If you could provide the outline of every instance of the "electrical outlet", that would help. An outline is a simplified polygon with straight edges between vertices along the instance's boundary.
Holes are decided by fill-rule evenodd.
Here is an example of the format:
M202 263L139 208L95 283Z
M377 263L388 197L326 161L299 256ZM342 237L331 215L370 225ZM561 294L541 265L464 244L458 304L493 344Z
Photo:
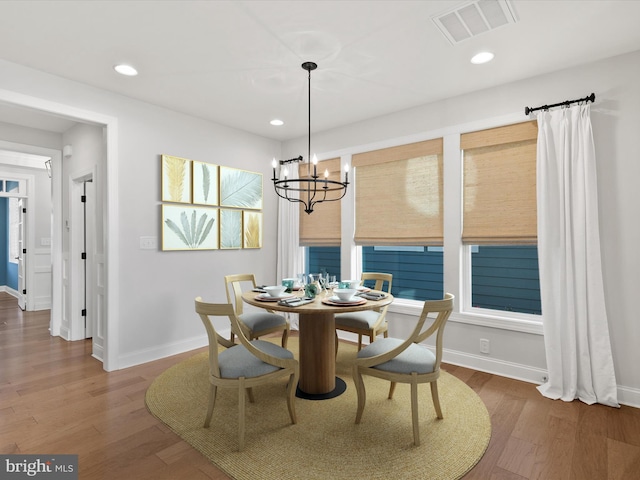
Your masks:
M480 339L480 352L484 354L489 354L490 352L490 343L488 339Z
M140 239L140 249L148 249L152 250L157 249L157 237L145 236L141 236Z

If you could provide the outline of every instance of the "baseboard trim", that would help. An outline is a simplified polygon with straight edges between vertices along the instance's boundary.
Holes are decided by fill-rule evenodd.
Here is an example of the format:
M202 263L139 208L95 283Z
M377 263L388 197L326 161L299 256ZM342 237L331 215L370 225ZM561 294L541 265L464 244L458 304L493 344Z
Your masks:
M119 369L126 368L157 360L189 351L201 348L208 345L208 338L205 334L197 337L193 337L184 341L167 344L156 347L140 350L130 354L120 356L118 360ZM227 328L227 332L222 331L218 332L221 336L228 336L231 330Z
M93 348L92 357L100 361L101 362L103 362L104 354L103 348L100 346L96 346L94 342L92 345Z
M443 349L443 362L501 376L539 385L543 383L544 379L547 375L547 370L522 364L491 358L454 350Z
M10 287L5 285L0 287L1 290L0 291L3 291L18 299L18 291Z
M624 386L617 386L618 402L623 405L629 406L631 407L640 408L640 389L633 388Z
M547 370L522 364L515 363L493 358L481 356L464 352L447 349L443 349L443 362L479 371L538 385L542 384L548 373ZM638 408L640 408L640 389L618 385L617 388L618 402L622 405ZM347 332L342 332L338 333L341 340L353 342L357 342L357 335ZM363 345L368 344L368 336L363 339ZM433 349L429 345L428 348Z

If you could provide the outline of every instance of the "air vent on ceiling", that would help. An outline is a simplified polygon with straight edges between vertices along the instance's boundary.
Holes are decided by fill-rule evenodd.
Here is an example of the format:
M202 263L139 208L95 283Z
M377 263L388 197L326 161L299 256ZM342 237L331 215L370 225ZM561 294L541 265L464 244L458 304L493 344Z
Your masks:
M509 0L476 0L459 6L442 14L431 18L453 46L463 41L486 32L517 21L515 11Z

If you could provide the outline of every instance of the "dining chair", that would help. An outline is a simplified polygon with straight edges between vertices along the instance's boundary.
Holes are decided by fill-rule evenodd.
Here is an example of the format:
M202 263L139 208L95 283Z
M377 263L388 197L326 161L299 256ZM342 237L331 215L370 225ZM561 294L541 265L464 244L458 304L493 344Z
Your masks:
M232 304L202 302L202 297L196 297L195 302L195 310L199 315L206 329L209 343L209 393L208 408L203 428L209 427L213 412L218 388L236 388L238 392L238 444L240 452L244 448L245 426L245 396L249 397L249 402L254 403L252 387L280 381L287 376L286 395L289 415L293 424L297 423L294 400L299 374L298 362L290 351L273 343L261 340L249 341L244 332L236 315ZM211 317L227 317L231 322L232 329L240 340L240 344L236 344L219 335L216 331ZM226 348L220 352L219 345Z
M287 318L270 310L265 310L261 309L257 312L250 312L244 313L243 307L244 303L242 299L243 285L247 285L252 289L256 289L256 282L253 274L236 274L224 276L225 282L227 301L234 305L236 314L245 333L248 339L252 340L271 333L282 331L282 339L281 343L282 347L286 348L290 329L290 324ZM232 330L230 338L233 343L234 340L234 333Z
M355 423L361 422L366 400L366 396L363 375L368 375L391 381L388 398L392 399L397 382L411 384L411 404L414 444L420 445L418 413L418 384L430 383L433 404L438 420L443 418L438 394L437 381L440 375L440 366L442 357L444 328L453 308L454 295L446 293L443 300L425 301L421 315L411 335L405 340L389 337L375 341L358 352L352 371L357 393L357 411ZM436 334L435 353L420 343L433 335ZM426 318L433 321L424 331ZM437 314L434 319L430 314Z
M338 314L335 315L335 320L336 330L342 330L358 334L358 352L362 347L362 339L363 335L369 336L370 342L373 342L378 335L383 334L386 338L388 335L388 326L386 320L388 305L378 309ZM362 272L360 285L364 285L366 281L374 281L373 289L386 292L391 293L393 275L388 273L368 272ZM338 337L336 331L336 355L338 347Z

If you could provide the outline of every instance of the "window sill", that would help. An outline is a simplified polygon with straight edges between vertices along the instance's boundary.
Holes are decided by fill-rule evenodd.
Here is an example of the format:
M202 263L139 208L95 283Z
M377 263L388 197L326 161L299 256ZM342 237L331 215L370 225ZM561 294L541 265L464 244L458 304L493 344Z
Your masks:
M485 310L477 309L477 312L453 312L448 321L499 329L508 330L539 335L543 335L543 325L541 316L504 312L493 310ZM396 298L393 303L389 306L389 312L402 314L406 315L417 316L421 314L424 303L419 301Z

